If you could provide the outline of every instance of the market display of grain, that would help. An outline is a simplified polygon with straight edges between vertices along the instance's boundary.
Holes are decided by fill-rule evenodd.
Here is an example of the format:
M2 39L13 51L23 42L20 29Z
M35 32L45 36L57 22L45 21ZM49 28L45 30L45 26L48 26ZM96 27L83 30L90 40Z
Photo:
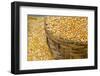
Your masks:
M81 59L88 58L88 40L88 31L87 27L88 23L88 19L87 17L75 16L28 16L28 54L27 59L28 61L39 60L51 60L68 59Z

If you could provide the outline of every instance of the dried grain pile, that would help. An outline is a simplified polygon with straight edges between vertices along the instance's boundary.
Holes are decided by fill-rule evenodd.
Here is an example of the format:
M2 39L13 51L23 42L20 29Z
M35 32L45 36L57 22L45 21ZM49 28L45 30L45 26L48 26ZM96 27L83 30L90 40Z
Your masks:
M51 52L48 47L46 40L46 36L44 28L44 17L38 16L28 16L28 54L27 59L28 61L37 60L49 60L53 59L53 56Z

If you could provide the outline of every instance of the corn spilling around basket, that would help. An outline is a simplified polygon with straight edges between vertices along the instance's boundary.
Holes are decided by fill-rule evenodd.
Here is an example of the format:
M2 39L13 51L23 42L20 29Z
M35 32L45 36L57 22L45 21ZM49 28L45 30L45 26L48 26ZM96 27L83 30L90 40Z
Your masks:
M84 16L85 17L77 16L28 16L28 50L27 59L28 61L39 60L48 60L65 59L78 59L87 58L88 56L87 44L88 40L88 26L87 28L88 22L88 18Z

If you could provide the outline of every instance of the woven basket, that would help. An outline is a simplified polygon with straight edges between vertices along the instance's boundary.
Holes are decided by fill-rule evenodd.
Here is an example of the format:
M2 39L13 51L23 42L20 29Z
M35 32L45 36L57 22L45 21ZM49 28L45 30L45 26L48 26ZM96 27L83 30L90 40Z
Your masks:
M56 37L51 34L53 33L47 30L50 28L46 27L49 25L46 23L45 24L45 30L47 38L47 43L54 56L55 59L80 59L87 58L88 57L87 48L87 42L83 43L82 42L78 42L70 40L64 40Z

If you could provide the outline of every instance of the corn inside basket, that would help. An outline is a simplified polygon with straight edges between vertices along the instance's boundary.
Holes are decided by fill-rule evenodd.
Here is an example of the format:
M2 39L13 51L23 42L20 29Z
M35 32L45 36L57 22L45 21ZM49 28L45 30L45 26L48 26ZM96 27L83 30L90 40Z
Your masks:
M54 59L80 59L87 58L88 56L88 31L87 27L88 23L88 19L87 17L69 16L47 16L45 17L45 21L44 25L47 39L47 43L54 57Z

